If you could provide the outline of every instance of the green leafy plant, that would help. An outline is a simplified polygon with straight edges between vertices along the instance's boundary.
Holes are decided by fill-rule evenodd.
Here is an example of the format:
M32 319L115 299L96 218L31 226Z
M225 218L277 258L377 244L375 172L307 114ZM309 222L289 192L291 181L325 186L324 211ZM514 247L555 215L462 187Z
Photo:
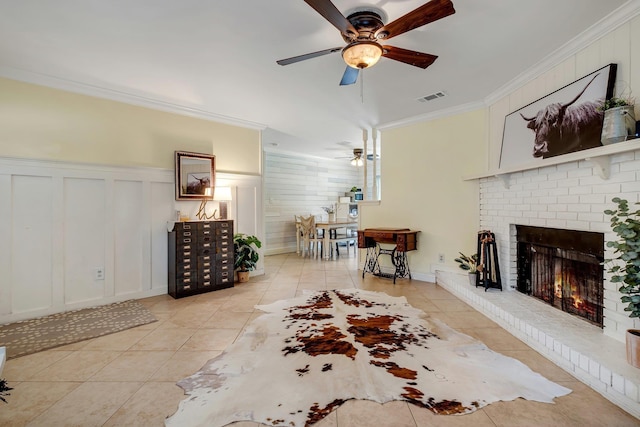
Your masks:
M234 246L235 258L234 269L242 271L250 271L254 270L259 259L259 254L256 249L261 247L262 243L255 235L248 235L241 233L234 234Z
M350 192L356 192L358 191L358 187L357 186L353 186L352 188L351 186Z
M614 97L604 101L603 105L598 109L601 111L605 111L609 109L618 107L627 106L631 106L635 104L635 99L631 98L621 98Z
M478 258L478 254L474 254L470 256L465 255L459 251L460 257L453 259L458 263L460 268L471 273L476 272Z
M7 392L14 389L10 387L9 387L5 379L0 379L0 398L3 402L7 403L7 401L5 397L10 395L11 394Z
M616 197L611 200L618 205L615 210L604 210L605 214L611 216L611 228L618 236L617 240L607 242L606 246L614 249L615 258L606 259L607 271L612 274L610 282L620 284L619 292L622 293L621 302L629 304L623 310L629 312L629 318L640 317L640 210L631 211L627 200Z

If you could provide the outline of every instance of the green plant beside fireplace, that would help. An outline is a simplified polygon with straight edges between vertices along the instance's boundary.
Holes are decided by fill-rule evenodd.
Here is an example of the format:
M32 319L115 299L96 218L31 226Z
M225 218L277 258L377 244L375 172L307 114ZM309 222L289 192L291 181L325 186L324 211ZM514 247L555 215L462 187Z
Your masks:
M470 273L476 273L478 257L476 253L470 256L465 255L459 251L460 257L454 259L458 264L461 269L469 272Z
M618 205L614 210L605 209L604 214L611 216L611 228L618 236L617 240L607 241L606 246L614 249L614 258L604 260L608 272L612 274L610 282L620 284L621 301L627 304L623 311L629 312L629 317L633 318L640 317L640 210L631 211L627 200L616 197L611 200Z

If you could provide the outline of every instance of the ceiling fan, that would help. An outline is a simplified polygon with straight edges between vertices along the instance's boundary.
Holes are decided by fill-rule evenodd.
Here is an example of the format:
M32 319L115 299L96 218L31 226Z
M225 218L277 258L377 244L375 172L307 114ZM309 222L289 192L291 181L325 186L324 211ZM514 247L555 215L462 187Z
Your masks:
M372 161L375 155L371 154L364 155L364 150L361 148L353 148L353 156L345 156L335 157L335 159L350 159L350 163L355 166L361 166L364 164L364 160ZM380 159L380 155L376 153L375 157L378 161Z
M363 149L359 148L354 148L353 153L354 157L351 159L350 163L355 166L362 166L364 162L362 158L363 153Z
M368 68L378 62L381 56L425 69L436 60L437 56L387 45L380 45L379 41L391 38L440 19L455 13L451 0L432 0L388 24L383 23L384 12L372 7L368 7L350 14L346 18L330 0L304 0L315 10L339 30L347 45L343 47L336 47L276 61L280 65L286 65L340 51L347 66L339 85L347 85L354 84L357 80L360 69Z

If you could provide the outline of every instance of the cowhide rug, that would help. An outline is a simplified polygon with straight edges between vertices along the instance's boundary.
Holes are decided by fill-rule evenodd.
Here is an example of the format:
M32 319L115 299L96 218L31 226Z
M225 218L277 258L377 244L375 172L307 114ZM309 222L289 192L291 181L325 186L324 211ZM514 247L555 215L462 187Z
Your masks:
M568 394L571 390L551 382L518 361L490 350L483 343L453 330L441 322L426 318L425 313L409 305L404 297L391 297L383 293L350 289L317 292L293 299L257 307L267 313L256 319L247 329L243 336L224 353L208 362L200 371L178 383L190 396L180 403L178 411L166 420L166 426L222 426L236 421L250 420L273 426L306 426L319 421L349 399L364 399L383 403L394 400L404 400L428 409L437 414L466 414L497 401L508 401L520 398L552 403L554 398Z

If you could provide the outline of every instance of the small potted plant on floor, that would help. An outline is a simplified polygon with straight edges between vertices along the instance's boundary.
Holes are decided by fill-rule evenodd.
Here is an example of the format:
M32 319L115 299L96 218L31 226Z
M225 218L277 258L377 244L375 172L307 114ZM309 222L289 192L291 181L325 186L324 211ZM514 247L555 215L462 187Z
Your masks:
M0 400L6 403L7 403L7 401L5 397L10 395L9 391L14 389L10 387L9 387L5 379L0 379Z
M241 283L248 282L250 271L254 270L259 259L259 254L256 249L261 248L261 242L255 235L248 235L241 233L234 234L234 247L235 259L234 268L237 272L238 280Z
M610 220L612 229L617 235L617 239L606 243L607 247L614 249L614 258L606 259L607 272L612 274L610 279L612 283L620 284L621 302L627 304L623 311L629 312L629 318L640 318L640 210L631 211L627 200L616 197L611 200L618 205L615 210L604 210L605 214L611 216ZM635 367L640 367L640 329L628 329L626 333L627 361Z
M454 259L458 264L461 269L468 272L470 284L474 287L476 285L477 265L478 257L476 253L470 256L465 255L459 251L460 257Z

